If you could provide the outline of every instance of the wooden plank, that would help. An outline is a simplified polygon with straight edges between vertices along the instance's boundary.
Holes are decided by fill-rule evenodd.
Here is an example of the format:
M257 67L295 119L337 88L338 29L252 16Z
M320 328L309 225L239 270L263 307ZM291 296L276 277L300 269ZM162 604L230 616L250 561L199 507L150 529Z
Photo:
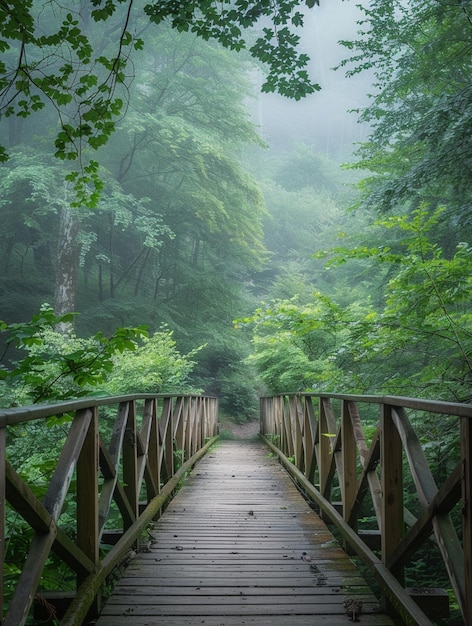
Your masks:
M153 499L142 513L134 525L123 534L113 548L103 559L94 571L81 586L78 591L61 622L61 626L76 626L83 623L91 603L111 572L121 567L125 559L129 559L131 550L136 543L137 538L146 530L162 508L166 501L176 489L179 483L183 478L214 443L215 439L212 439L179 469L176 473L164 486L160 495Z
M203 623L207 626L241 626L240 624L256 626L298 626L314 626L313 616L291 615L288 622L286 615L276 616L272 615L268 617L260 615L256 617L249 616L245 616L243 623L240 616L225 616L223 623L220 616L205 616L204 621L200 618L196 618L192 616L166 616L165 621L161 622L168 626L195 626ZM361 615L362 626L391 626L391 621L383 615ZM321 624L324 626L345 626L349 623L346 617L332 616L323 615L316 618L316 624ZM128 617L128 624L132 622L133 626L150 626L149 616L129 615ZM100 626L116 626L117 622L116 616L103 616L100 622ZM159 623L154 620L151 623L153 625Z
M308 505L278 462L267 457L266 448L256 443L224 442L197 465L161 518L155 524L151 546L135 556L103 609L95 626L145 625L183 626L187 624L252 624L297 625L317 623L340 626L348 621L343 602L345 596L355 596L363 601L362 623L392 626L390 619L381 613L381 607L364 580L318 516Z

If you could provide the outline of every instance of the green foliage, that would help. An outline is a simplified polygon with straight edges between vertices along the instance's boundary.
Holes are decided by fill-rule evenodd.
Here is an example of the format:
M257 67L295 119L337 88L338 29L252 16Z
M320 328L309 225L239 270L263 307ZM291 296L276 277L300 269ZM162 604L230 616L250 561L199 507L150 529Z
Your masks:
M0 376L3 406L33 403L43 401L61 400L88 395L98 384L103 382L113 369L113 359L115 355L136 349L136 341L147 334L144 326L133 328L119 328L107 339L100 331L88 339L80 339L72 333L66 334L60 333L55 330L59 325L71 324L74 314L56 316L48 305L44 305L39 313L28 323L0 323L0 331L7 334L6 343L7 349L11 345L25 352L25 356L10 368L2 366L0 370Z
M347 369L348 363L352 358L346 351L346 342L348 338L348 326L352 316L351 311L342 309L328 298L317 292L314 302L303 305L298 303L296 298L273 302L271 307L257 309L253 316L236 320L236 327L241 328L253 325L253 350L249 359L255 366L271 393L330 390L343 389L348 381L350 390L357 381L351 370Z
M127 107L129 86L131 82L133 54L143 48L144 42L135 32L145 30L150 21L156 24L167 22L178 32L190 31L203 40L213 39L232 51L246 48L248 38L242 34L263 19L265 26L249 48L250 54L269 68L263 91L277 91L297 100L320 88L310 80L306 67L309 60L306 54L296 51L300 37L295 31L303 25L303 14L297 10L298 0L286 0L275 4L266 0L253 2L221 2L188 0L184 2L155 1L142 7L130 0L108 0L104 5L94 2L78 11L74 3L40 5L29 0L20 4L3 4L0 8L0 49L5 59L0 64L0 117L25 119L49 108L55 111L60 127L54 140L55 156L65 162L78 162L77 169L66 174L66 179L72 183L76 195L73 206L95 207L103 188L98 162L89 155L108 142ZM1 146L0 158L3 162L8 158L6 146Z
M413 0L406 3L378 0L360 8L365 14L360 23L359 40L343 42L352 55L342 64L349 67L348 75L367 70L374 72L375 87L371 103L361 114L361 120L368 122L372 130L369 139L360 149L357 167L373 174L363 182L363 204L382 212L412 210L426 200L432 209L441 204L448 208L443 217L456 227L469 225L472 200L469 182L472 175L470 129L472 121L471 57L470 53L472 8L470 0L455 3Z
M372 247L338 248L331 263L342 264L351 259L369 262L373 275L382 264L389 267L390 275L381 306L376 309L369 300L341 307L333 299L317 293L311 303L300 305L296 300L275 302L270 308L260 308L251 316L237 321L239 325L253 327L253 351L251 359L257 366L266 383L273 392L313 389L317 391L344 389L354 392L388 393L413 396L418 395L458 401L468 401L470 397L472 338L472 318L469 311L471 281L472 249L466 244L459 244L453 258L445 258L442 249L431 240L431 234L440 219L441 209L430 216L426 208L420 208L410 217L392 217L378 222L377 226L386 232L394 230L395 252L387 246Z
M201 348L197 349L186 355L180 355L176 348L176 342L172 339L172 334L166 327L159 332L155 332L152 336L143 338L141 343L132 353L124 352L115 355L113 361L113 368L105 384L100 389L111 395L126 393L200 393L190 384L190 375L195 363L191 359L196 356Z
M194 2L184 1L175 3L163 2L155 2L144 9L155 24L168 19L173 27L179 31L192 31L204 40L215 39L224 46L234 50L241 50L247 46L247 42L243 36L243 31L256 25L259 20L266 18L269 25L262 28L262 32L249 49L252 56L268 66L269 71L262 90L268 92L277 92L297 100L313 92L320 87L310 81L306 68L309 59L307 55L296 51L300 37L293 30L303 25L303 14L297 10L301 0L285 0L275 3L265 0L254 2L243 0L236 2L207 0L203 2Z

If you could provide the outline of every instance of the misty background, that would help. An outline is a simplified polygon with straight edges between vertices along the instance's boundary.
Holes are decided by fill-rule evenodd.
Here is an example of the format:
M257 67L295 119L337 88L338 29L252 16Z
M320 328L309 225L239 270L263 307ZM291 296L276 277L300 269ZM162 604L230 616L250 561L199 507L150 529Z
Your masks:
M333 0L304 10L305 20L300 47L311 59L309 66L311 79L320 84L322 89L297 102L275 94L259 94L255 117L264 138L270 145L286 149L297 143L313 144L317 149L337 158L348 158L352 153L354 144L365 140L368 133L368 126L359 123L356 111L367 105L372 88L372 73L364 72L348 79L345 75L346 68L334 69L341 61L349 56L347 50L338 41L355 39L359 27L356 23L362 16L357 4L338 0Z

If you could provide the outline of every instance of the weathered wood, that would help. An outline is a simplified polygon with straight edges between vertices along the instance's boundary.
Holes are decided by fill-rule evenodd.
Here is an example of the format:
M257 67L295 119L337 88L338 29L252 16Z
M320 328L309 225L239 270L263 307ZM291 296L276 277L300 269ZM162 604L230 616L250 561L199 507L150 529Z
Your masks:
M305 412L316 397L319 402L319 426L314 438L310 466L298 473L289 462L283 445L276 446L283 462L322 512L323 518L336 524L347 541L352 534L351 543L357 553L381 578L384 591L406 620L411 618L413 623L423 623L421 615L414 617L416 610L411 611L411 599L404 601L406 591L385 572L390 571L402 582L404 565L408 567L417 550L430 540L436 541L454 593L466 623L471 622L472 586L472 537L470 503L471 462L470 425L472 405L387 396L367 396L325 393L296 393L261 399L262 433L270 438L282 425L287 429L287 414L280 409L294 397ZM407 415L405 408L445 415L449 421L460 416L463 420L462 461L440 485L436 485L421 444ZM382 568L365 552L359 537L351 532L368 516L369 506L377 519L378 529L372 528L376 540L381 529ZM359 403L378 405L381 414L376 433L368 447L358 408ZM403 506L403 464L406 478L411 477L416 489L420 510L416 517ZM461 539L449 514L461 501L464 514L464 533ZM331 432L331 456L322 440L323 432ZM332 407L339 403L343 409L339 417L332 416ZM339 512L344 512L346 528L339 518ZM352 489L353 477L358 478L356 490ZM337 483L341 488L341 503L336 489ZM358 535L366 537L362 526ZM462 495L458 490L462 476ZM353 438L357 448L354 455ZM342 437L338 436L341 423Z
M158 454L157 403L155 399L145 401L142 426L140 435L142 440L146 441L146 445L143 456L140 461L141 465L140 470L140 484L142 480L142 471L144 471L148 501L159 494L158 474L157 470Z
M342 439L342 454L343 478L341 487L343 498L343 515L346 520L351 517L351 512L355 504L357 493L357 480L356 443L350 415L348 402L344 401L342 405L341 427Z
M98 507L98 437L98 412L95 408L77 463L77 546L92 563L98 563L99 557L99 530Z
M466 624L472 624L472 421L468 418L461 418L461 454L462 476L462 512L463 534L464 562L465 588L465 596L463 604L463 617Z
M43 502L45 509L51 514L51 524L47 532L35 534L32 540L28 555L17 586L10 603L8 614L4 620L5 626L23 626L26 620L40 580L42 571L54 543L56 534L56 523L59 517L83 443L86 437L92 417L92 409L83 409L77 413L71 425L66 442L64 446Z
M239 616L235 617L230 615L226 615L223 622L221 616L205 616L205 626L227 626L242 626L240 624L256 626L314 626L312 616L296 615L291 615L288 622L286 615L270 615L270 618L260 614L256 617L248 616L244 616L244 620ZM166 616L162 623L168 626L195 626L202 623L201 617L187 616ZM325 626L346 626L349 622L346 617L324 615L317 618L317 622ZM385 616L373 614L371 615L361 615L362 626L385 626ZM150 620L149 616L144 616L128 615L128 622L133 624L133 626L149 626L157 623L154 619ZM101 619L100 626L115 626L117 623L115 616L105 616Z
M212 439L179 469L165 485L158 496L153 499L133 525L123 535L115 545L115 549L108 553L95 570L84 582L79 589L64 618L61 622L61 626L76 626L82 623L92 602L111 571L123 563L126 556L130 557L130 552L140 534L145 530L174 491L181 480L197 460L203 456L214 442L216 438Z
M320 490L323 496L329 497L331 490L332 479L334 474L333 457L333 449L331 439L336 436L337 430L333 411L330 400L325 398L320 398L319 413L319 421L318 425L319 433L319 455L318 464L319 470Z
M98 601L105 574L126 556L119 550L128 550L139 538L142 531L175 488L183 473L191 467L191 462L165 486L160 500L154 497L159 490L161 463L165 462L158 436L157 400L155 396L145 395L141 431L137 430L136 407L137 397L133 396L83 401L30 409L8 411L0 410L0 443L5 440L5 428L7 424L60 414L75 406L76 411L43 501L39 500L5 459L0 445L0 487L1 524L5 521L5 498L33 529L33 536L29 546L25 548L23 571L19 577L3 623L8 626L22 626L27 620L31 605L39 587L44 567L52 551L76 574L78 581L92 582L86 589L89 593L85 601L80 599L81 618L73 618L73 624L82 623L90 607ZM190 440L193 449L198 449L204 427L195 423L199 420L208 424L208 435L216 432L217 400L194 397L188 401L194 406L195 422ZM117 522L126 530L100 563L99 541L109 515L112 499L117 505L122 519ZM120 405L109 447L100 439L98 431L98 406L119 404ZM68 492L77 503L77 529L72 540L61 526L61 512ZM153 502L138 520L139 497L146 477L146 492L143 497ZM174 403L185 404L186 398L165 396L161 402L169 408L170 415ZM99 467L103 478L99 502L98 494L101 481ZM168 432L172 443L172 429ZM184 427L185 442L188 437ZM156 449L150 451L151 443ZM1 489L5 484L5 494ZM77 480L73 481L75 471Z
M460 495L461 473L461 467L459 463L453 472L437 492L430 504L425 508L420 518L416 520L398 546L391 554L387 562L390 567L394 567L398 562L405 563L422 543L430 536L433 531L433 520L436 515L449 513L450 509L457 503ZM462 563L457 563L457 559L453 559L456 561L456 565L462 567Z
M160 479L161 483L165 483L174 473L173 441L175 435L174 430L173 409L171 399L165 399L162 409L162 413L159 421L160 443L159 461L160 471ZM177 416L177 424L180 421L184 403L184 398L179 398L174 409ZM182 450L185 446L185 428L183 429Z
M392 419L401 438L420 503L426 511L438 495L438 489L418 438L404 410L401 406L392 411ZM465 578L461 544L452 520L449 516L438 511L432 518L432 525L441 554L456 596L460 599L460 604L463 605L465 598ZM407 555L401 560L396 561L403 566L407 559ZM428 524L427 514L423 523Z
M396 611L407 625L426 626L431 626L431 622L411 598L390 571L367 546L353 529L347 525L342 516L333 506L306 478L300 471L291 464L285 455L277 451L276 447L267 440L264 441L276 454L277 452L282 463L289 472L323 512L335 525L349 546L372 572L377 579L383 591Z
M94 407L91 421L76 465L77 487L76 497L77 501L77 534L76 541L78 549L96 566L99 562L99 501L98 497L99 449L98 409ZM100 611L101 597L100 591L93 601L92 616ZM85 580L85 575L79 575L77 579L77 587Z
M0 430L0 555L2 566L0 573L0 619L3 614L4 594L3 564L5 560L5 527L6 509L5 505L6 499L6 481L5 476L6 454L6 432L4 428Z
M381 419L382 430L381 445L382 480L383 503L381 532L382 540L382 559L385 564L402 539L404 526L403 511L402 447L401 440L395 424L392 418L392 410L390 406L383 405ZM403 580L403 570L400 566L394 569L395 576L401 581Z
M131 562L101 613L96 626L142 624L148 619L155 625L270 623L274 624L323 623L340 625L348 622L342 600L352 594L363 601L362 623L392 625L389 618L379 614L380 606L364 580L318 516L309 507L275 459L268 458L264 447L257 443L224 442L198 463L154 528L154 539L146 552L139 553Z
M134 519L138 518L139 494L137 468L137 436L136 413L136 403L132 402L129 409L122 446L123 478L123 486L126 498L131 508Z
M305 448L305 472L310 482L313 482L315 474L316 468L315 442L316 438L316 419L314 414L313 405L309 397L304 404L304 426Z
M21 478L8 461L5 460L3 478L6 482L6 497L9 502L30 526L33 530L41 532L48 532L52 521L52 515L38 499L29 486L24 483Z

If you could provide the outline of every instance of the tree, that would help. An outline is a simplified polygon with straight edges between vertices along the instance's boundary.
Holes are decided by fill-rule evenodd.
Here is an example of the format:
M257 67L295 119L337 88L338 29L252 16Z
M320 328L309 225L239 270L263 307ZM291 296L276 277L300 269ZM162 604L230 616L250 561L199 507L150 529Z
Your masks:
M0 320L0 332L6 335L5 343L6 349L1 356L0 375L0 401L3 406L62 400L90 394L95 387L104 382L114 367L114 358L117 353L137 350L137 340L148 335L144 326L132 328L118 328L108 339L100 332L87 339L78 338L72 333L64 335L56 331L57 326L71 323L73 314L55 315L50 305L43 305L38 313L32 317L31 321L9 324ZM11 347L20 352L20 357L7 365L8 351Z
M110 187L107 182L105 198L99 203L95 219L87 223L90 245L84 259L84 266L91 278L98 259L101 280L109 282L109 290L100 289L102 303L109 307L112 299L137 298L147 306L154 322L167 321L177 332L180 340L183 333L195 332L234 291L231 284L241 276L260 266L264 259L262 220L264 213L264 202L257 183L244 167L242 156L250 143L261 145L244 103L245 96L250 97L250 87L243 74L245 67L232 55L218 45L200 41L190 34L179 35L171 29L163 27L144 52L137 79L139 85L132 110L119 126L103 156L102 162L117 187L130 198L126 205L110 195ZM234 313L227 316L230 323Z
M204 40L214 39L227 48L239 50L248 46L251 55L268 67L268 75L262 90L279 92L297 99L319 88L309 80L306 68L308 57L295 51L300 37L294 31L303 24L303 14L298 8L300 0L286 0L274 3L269 0L245 0L216 2L211 0L169 2L162 0L147 4L131 0L91 0L78 8L73 2L40 4L32 0L20 3L4 2L0 7L0 50L5 55L0 64L0 114L6 118L26 118L50 105L55 109L59 123L59 130L54 141L56 157L66 161L79 161L79 169L66 175L76 190L78 204L94 205L101 190L97 161L89 157L90 149L95 150L107 142L126 108L128 87L133 73L131 65L134 52L143 48L142 31L151 23L169 22L176 31L191 31ZM254 37L243 32L262 22L262 31ZM8 145L0 148L0 159L6 160Z
M472 142L470 130L472 123L472 58L470 54L472 39L472 3L468 0L459 2L375 0L362 8L365 18L360 23L362 36L355 41L343 42L352 55L344 62L350 75L367 70L374 71L375 81L371 103L361 114L361 120L368 122L372 130L369 140L359 150L358 168L373 173L363 181L363 206L370 206L383 213L416 209L427 202L433 213L439 205L447 207L441 218L449 223L450 250L454 254L454 246L471 226L472 192L469 184L472 176ZM458 226L463 230L458 239Z
M34 285L48 277L55 280L53 297L55 310L58 316L75 310L79 248L78 238L79 216L76 211L70 207L70 193L63 181L61 168L54 164L44 155L32 149L24 147L14 151L9 167L3 170L4 175L0 182L0 190L2 195L3 217L6 227L3 239L5 250L2 273L11 276L16 270L23 280L29 275Z
M441 219L442 208L430 215L427 209L419 209L411 215L389 217L378 221L377 227L383 234L384 243L376 246L344 247L331 251L333 271L340 273L346 262L360 261L370 268L371 282L364 285L364 298L341 305L338 298L317 292L310 302L301 302L296 299L275 301L257 309L253 315L237 320L238 327L250 327L253 332L253 348L251 357L271 391L313 390L317 392L347 389L353 393L383 393L401 395L434 397L449 401L466 402L470 400L472 334L469 307L471 282L472 252L468 243L459 244L452 258L448 258L434 241L435 227ZM375 306L370 295L377 276L385 276L385 266L388 276L380 306Z

